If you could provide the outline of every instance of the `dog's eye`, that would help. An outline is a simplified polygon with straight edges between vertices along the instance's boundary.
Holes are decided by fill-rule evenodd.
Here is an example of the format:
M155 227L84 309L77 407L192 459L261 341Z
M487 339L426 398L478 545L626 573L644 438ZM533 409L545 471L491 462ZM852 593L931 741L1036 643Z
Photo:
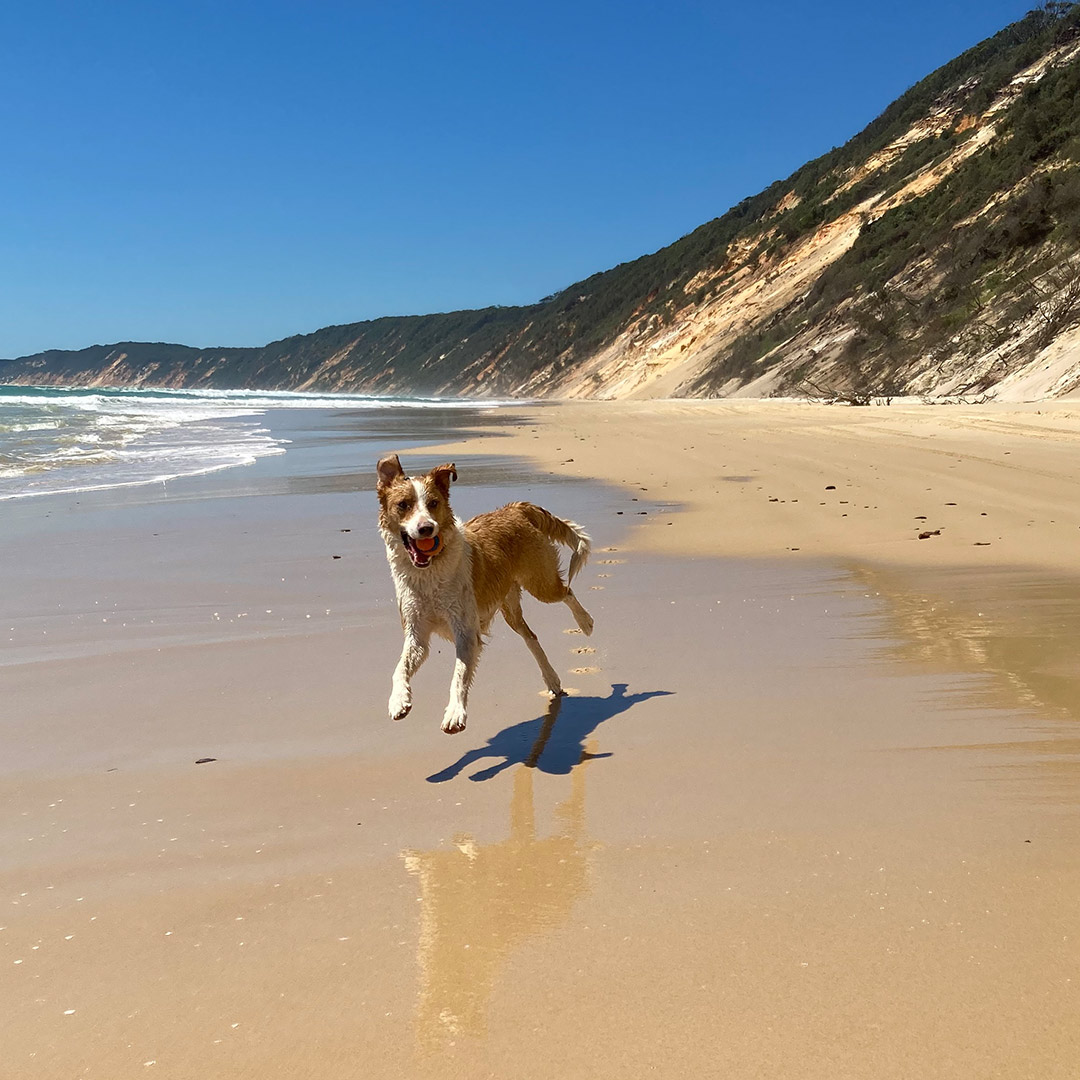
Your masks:
M438 507L439 503L437 499L432 499L427 502L427 506L428 510L433 511Z
M409 510L411 503L407 500L403 500L398 502L396 508L399 512L403 513Z

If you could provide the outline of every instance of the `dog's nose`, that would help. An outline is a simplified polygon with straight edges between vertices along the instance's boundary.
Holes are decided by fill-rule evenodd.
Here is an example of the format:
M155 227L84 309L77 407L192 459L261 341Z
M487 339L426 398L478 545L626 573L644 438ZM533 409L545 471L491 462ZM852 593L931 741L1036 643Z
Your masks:
M434 533L435 527L433 524L427 524L419 527L418 532L421 537L429 537Z

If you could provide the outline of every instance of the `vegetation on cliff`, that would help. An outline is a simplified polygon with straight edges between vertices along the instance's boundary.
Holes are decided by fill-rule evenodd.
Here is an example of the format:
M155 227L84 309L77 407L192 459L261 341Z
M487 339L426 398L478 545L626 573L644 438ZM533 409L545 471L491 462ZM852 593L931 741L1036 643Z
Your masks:
M746 382L760 374L759 360L832 318L834 337L850 330L828 378L836 391L900 393L944 351L984 355L1003 346L1033 320L1038 324L1024 342L1030 352L1043 347L1080 319L1080 194L1080 63L1076 59L1031 83L1001 117L1001 136L923 196L902 203L863 227L851 249L822 273L806 296L735 342L686 389L695 394L714 392L731 381ZM1053 3L985 42L909 91L925 107L930 86L940 89L942 72L963 79L968 98L959 102L964 115L978 115L1011 78L1049 49L1080 41L1080 6ZM1001 363L974 367L957 392L985 391L1007 371ZM928 163L951 148L964 134L956 129L911 147ZM788 373L783 388L822 391L806 374L822 365L808 362ZM902 159L881 176L897 186L915 171ZM991 64L976 84L971 80L972 64L981 58Z

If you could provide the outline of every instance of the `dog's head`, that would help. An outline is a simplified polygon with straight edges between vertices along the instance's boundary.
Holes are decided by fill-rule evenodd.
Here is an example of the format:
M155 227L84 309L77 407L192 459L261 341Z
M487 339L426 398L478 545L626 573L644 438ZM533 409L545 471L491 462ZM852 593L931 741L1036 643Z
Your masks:
M380 527L390 543L392 538L399 538L415 568L426 568L443 549L444 537L452 529L454 518L449 503L450 482L458 478L454 464L440 465L421 477L407 477L396 454L383 457L377 464L377 492L380 504Z

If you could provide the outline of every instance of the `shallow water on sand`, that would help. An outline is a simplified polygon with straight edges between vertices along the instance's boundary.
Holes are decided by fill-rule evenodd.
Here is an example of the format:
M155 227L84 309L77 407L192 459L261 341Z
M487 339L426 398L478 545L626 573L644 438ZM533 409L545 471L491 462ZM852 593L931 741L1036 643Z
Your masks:
M0 563L0 593L4 598L0 643L0 667L153 650L169 646L258 639L337 630L370 620L389 595L384 552L375 528L374 465L379 455L406 445L420 447L405 459L409 470L419 472L439 463L421 448L470 434L496 451L499 425L515 422L506 410L401 407L392 409L276 410L268 422L288 452L223 472L179 478L165 484L124 487L6 502L0 522L5 557ZM564 517L605 505L603 486L533 472L525 463L493 453L472 455L455 488L455 506L463 518L518 497L541 502L556 483Z
M864 567L850 569L855 585L881 604L874 611L887 636L881 656L906 668L939 673L950 677L951 687L943 701L946 707L993 710L1004 718L1010 735L998 743L945 745L942 749L992 752L995 762L989 775L1001 795L1043 799L1073 808L1080 802L1080 581L1028 570L919 571Z

